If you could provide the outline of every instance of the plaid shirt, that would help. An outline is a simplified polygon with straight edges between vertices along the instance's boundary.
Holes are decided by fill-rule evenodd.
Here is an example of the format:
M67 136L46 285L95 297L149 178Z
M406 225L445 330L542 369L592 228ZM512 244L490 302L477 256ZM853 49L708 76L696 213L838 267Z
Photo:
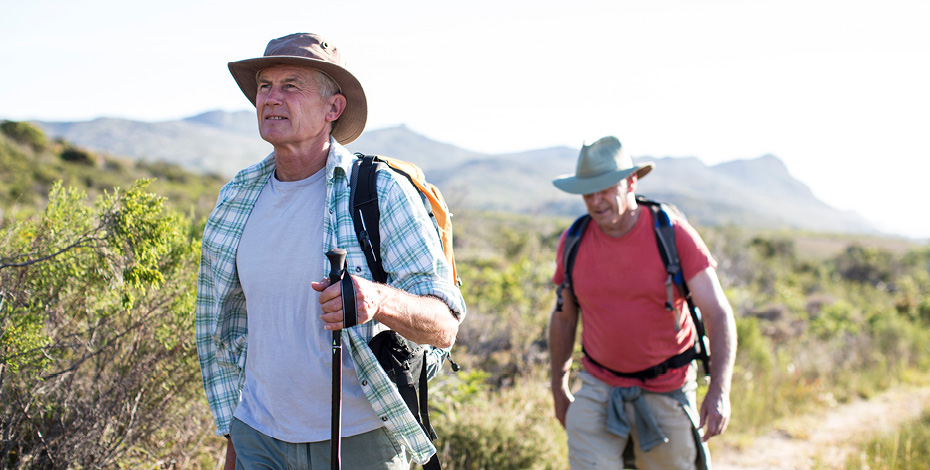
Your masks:
M204 230L196 310L196 340L206 395L217 426L217 435L227 434L243 388L248 336L246 302L236 269L236 253L239 240L253 206L275 167L273 153L261 162L243 170L221 189L216 207L210 216ZM420 194L405 180L397 178L393 171L379 171L377 183L381 214L380 224L383 263L390 285L416 295L432 295L443 300L461 322L465 314L464 300L454 283L435 228L423 206ZM375 412L398 443L411 450L415 461L424 464L436 450L367 346L373 336L388 327L374 321L343 330L349 341L343 343L354 361L359 381ZM347 249L347 263L350 274L371 279L371 274L358 242L349 209L349 187L348 180L354 156L331 138L331 149L326 165L326 209L323 222L323 251L339 247ZM428 362L434 364L434 374L448 350L435 349ZM325 256L319 271L320 280L328 276L329 269Z

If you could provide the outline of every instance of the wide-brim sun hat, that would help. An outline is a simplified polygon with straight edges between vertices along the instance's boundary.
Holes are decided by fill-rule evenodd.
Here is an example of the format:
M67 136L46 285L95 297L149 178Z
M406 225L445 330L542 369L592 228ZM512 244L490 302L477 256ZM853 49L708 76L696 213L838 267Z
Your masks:
M610 135L597 140L589 145L583 144L579 157L575 173L563 175L556 178L553 183L557 188L572 194L591 194L611 187L635 173L638 178L642 178L656 166L653 162L648 162L638 165L634 165L631 158L627 153L618 138Z
M256 106L257 85L257 76L260 71L273 65L289 65L307 67L320 71L335 81L346 100L346 107L338 120L334 122L331 134L339 143L344 145L353 141L363 132L367 119L367 100L360 82L347 70L338 50L319 35L307 33L298 33L271 40L268 44L262 57L227 63L229 69L240 88L252 104Z

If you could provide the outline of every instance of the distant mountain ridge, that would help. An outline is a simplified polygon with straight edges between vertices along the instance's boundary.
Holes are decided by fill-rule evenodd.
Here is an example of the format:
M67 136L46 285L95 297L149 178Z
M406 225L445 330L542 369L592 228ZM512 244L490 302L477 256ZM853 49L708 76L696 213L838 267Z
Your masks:
M144 122L112 118L100 118L89 121L73 122L35 122L51 137L61 137L80 146L110 154L154 161L165 161L178 164L187 168L230 175L271 152L271 146L257 137L257 125L254 114L246 112L232 113L216 111L176 121ZM251 122L245 119L246 115L251 116Z
M694 157L638 157L635 161L654 161L657 169L641 180L638 193L678 205L693 223L706 225L732 224L757 228L782 228L844 233L878 233L865 219L856 213L834 209L816 198L808 187L791 176L783 162L772 154L752 159L730 161L709 167ZM585 212L581 197L562 193L550 183L557 175L573 172L579 149L559 147L498 155L482 154L432 140L402 126L367 131L348 147L351 151L389 155L419 164L431 181L440 186L452 209L475 209L556 215L575 215ZM180 120L149 123L121 119L103 118L81 122L35 122L48 134L100 152L146 160L172 162L194 170L217 173L230 177L237 171L262 159L273 149L258 136L255 114L250 111L231 112L213 111Z

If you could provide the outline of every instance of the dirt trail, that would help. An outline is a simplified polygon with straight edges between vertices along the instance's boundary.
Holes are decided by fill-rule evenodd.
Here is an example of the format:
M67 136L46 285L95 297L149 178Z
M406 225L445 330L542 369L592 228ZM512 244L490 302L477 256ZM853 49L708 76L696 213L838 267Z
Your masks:
M894 388L869 400L859 400L833 408L821 414L797 418L766 435L757 438L746 448L713 447L712 453L714 470L809 470L817 463L822 464L821 468L844 469L846 457L853 451L857 442L868 437L897 429L902 423L919 417L924 409L930 404L930 387L914 388Z

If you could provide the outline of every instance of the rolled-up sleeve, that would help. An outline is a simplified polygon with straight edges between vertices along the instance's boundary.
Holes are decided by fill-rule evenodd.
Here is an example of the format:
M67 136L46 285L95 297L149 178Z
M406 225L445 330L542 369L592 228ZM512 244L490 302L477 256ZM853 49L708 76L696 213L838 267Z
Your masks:
M388 274L388 283L394 287L418 295L432 295L444 301L459 321L463 320L466 312L465 303L453 277L451 267L444 254L436 227L425 207L420 195L412 185L393 177L386 170L378 174L378 187L381 211L380 227L381 239L381 251L385 270Z

